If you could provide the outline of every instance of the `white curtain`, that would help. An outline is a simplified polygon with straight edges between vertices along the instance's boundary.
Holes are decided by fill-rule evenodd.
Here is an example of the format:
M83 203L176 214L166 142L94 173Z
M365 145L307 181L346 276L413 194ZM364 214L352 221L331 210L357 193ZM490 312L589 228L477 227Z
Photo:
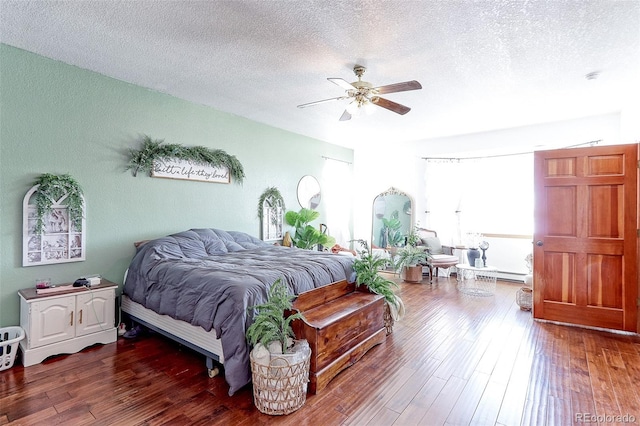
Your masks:
M443 243L468 245L467 233L528 234L533 234L533 154L520 154L515 155L468 160L463 159L450 161L440 160L428 160L425 170L426 192L428 210L426 227L437 231Z
M349 228L349 224L352 210L351 198L353 193L351 189L352 185L352 172L349 163L336 160L326 159L323 171L323 181L326 187L322 189L322 200L326 203L325 207L326 215L326 224L328 228L328 234L335 238L337 243L344 247L349 247L349 242L352 238Z

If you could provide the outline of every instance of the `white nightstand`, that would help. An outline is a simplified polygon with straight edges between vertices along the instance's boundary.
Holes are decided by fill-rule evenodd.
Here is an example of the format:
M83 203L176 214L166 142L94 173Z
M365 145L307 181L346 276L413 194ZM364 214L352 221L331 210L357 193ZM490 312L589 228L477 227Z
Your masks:
M20 343L23 365L27 367L41 362L46 358L53 355L75 353L91 345L99 343L105 344L117 341L117 330L115 326L115 298L116 284L103 279L99 285L88 287L82 287L58 293L39 295L34 287L18 291L20 299L20 324L27 336Z

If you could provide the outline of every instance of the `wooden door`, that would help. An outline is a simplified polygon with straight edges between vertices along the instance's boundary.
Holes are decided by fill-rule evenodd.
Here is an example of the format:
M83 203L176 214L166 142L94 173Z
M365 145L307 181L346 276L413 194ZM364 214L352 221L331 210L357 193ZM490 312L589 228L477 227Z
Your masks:
M637 265L637 199L638 145L633 144L535 152L534 157L535 209L534 256L534 299L533 314L535 318L589 326L630 331L637 331L638 270Z

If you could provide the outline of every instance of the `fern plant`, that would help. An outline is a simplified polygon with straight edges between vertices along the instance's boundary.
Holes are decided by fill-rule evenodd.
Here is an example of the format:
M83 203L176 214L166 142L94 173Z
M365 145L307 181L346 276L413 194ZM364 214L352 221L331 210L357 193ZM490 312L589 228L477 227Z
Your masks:
M257 213L258 211L258 218L262 219L265 199L275 204L279 202L283 210L287 209L286 208L283 197L277 187L267 187L259 198Z
M426 251L422 248L410 245L408 245L398 250L395 259L394 266L397 271L401 270L405 267L415 266L421 263L425 263L427 259L428 255Z
M138 150L133 149L129 150L129 163L126 169L133 169L133 176L137 176L138 171L144 171L149 173L153 170L154 162L165 159L175 158L185 160L189 160L198 163L207 164L213 167L219 167L223 166L228 168L230 174L236 182L240 183L244 180L245 174L242 165L235 156L227 154L225 151L218 149L213 150L202 146L188 147L177 144L167 144L162 140L153 140L148 136L144 136L142 143L142 148Z
M269 291L267 302L248 308L256 313L254 321L247 330L246 336L250 344L254 346L259 343L267 347L270 342L276 341L280 342L282 349L282 353L287 353L288 345L287 346L288 338L295 338L291 324L293 320L303 318L302 313L298 312L287 316L286 312L291 310L293 306L292 301L295 297L288 293L286 285L279 277L272 285Z
M78 182L68 174L59 175L49 174L42 174L33 184L39 186L34 195L34 203L36 207L36 218L35 233L42 234L44 230L44 217L53 211L53 203L59 200L66 205L68 209L69 221L74 228L78 231L82 231L82 221L84 214L84 208L83 191Z
M356 281L356 285L365 285L373 292L383 296L387 302L397 307L402 303L392 289L399 287L395 282L379 275L379 271L385 269L389 262L387 259L373 255L366 241L362 240L355 240L363 247L359 252L359 256L354 260L353 267L357 275Z

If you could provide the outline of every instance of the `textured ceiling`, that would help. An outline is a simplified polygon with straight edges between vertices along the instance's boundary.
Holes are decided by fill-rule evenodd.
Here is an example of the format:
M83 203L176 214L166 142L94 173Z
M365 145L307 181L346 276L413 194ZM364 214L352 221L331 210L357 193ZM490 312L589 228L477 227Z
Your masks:
M4 43L119 79L287 130L340 145L357 146L359 142L400 142L513 127L618 111L640 98L640 2L631 0L469 1L442 0L404 1L147 1L52 1L0 0L0 41ZM295 105L343 95L343 90L326 79L335 76L354 82L353 67L356 63L368 67L363 79L375 86L416 79L424 86L422 90L384 95L389 99L413 108L404 117L378 107L374 114L343 122L338 121L347 101L335 101L300 110ZM599 78L589 81L584 75L597 70Z

